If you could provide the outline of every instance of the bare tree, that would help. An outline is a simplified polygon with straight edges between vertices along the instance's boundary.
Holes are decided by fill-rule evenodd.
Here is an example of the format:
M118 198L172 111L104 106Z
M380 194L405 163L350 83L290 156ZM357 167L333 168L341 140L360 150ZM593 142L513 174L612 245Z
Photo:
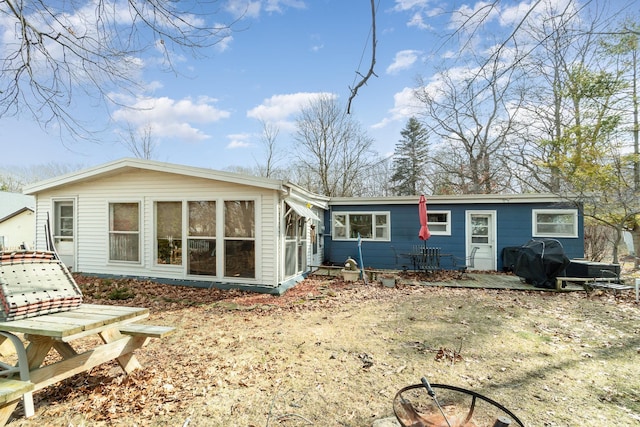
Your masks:
M424 105L423 124L429 130L434 141L434 151L430 158L436 167L435 175L440 177L433 190L440 193L475 194L504 192L512 190L512 181L508 164L508 158L504 156L506 143L514 132L513 116L517 111L521 101L521 94L511 91L511 73L504 73L500 64L496 63L494 68L479 75L477 69L468 69L465 78L454 77L454 73L450 71L441 72L436 82L426 85L421 85L416 91L416 97Z
M524 25L520 30L529 36L530 44L534 48L526 50L526 56L518 57L517 66L523 70L527 78L522 80L523 90L526 94L519 115L516 119L521 124L518 137L511 140L509 156L515 164L518 177L525 188L540 191L559 193L566 190L561 172L555 164L557 159L564 155L561 141L572 132L575 121L575 102L571 97L571 76L577 63L588 67L590 62L594 62L598 44L595 34L599 25L598 21L587 19L574 13L566 13L566 7L561 8L545 2L539 8L538 13L541 19L534 23Z
M278 163L284 157L284 153L279 148L276 142L276 140L279 134L280 130L275 124L262 120L261 121L262 128L261 141L264 153L264 164L257 163L257 167L260 172L260 176L271 178L276 172Z
M150 125L146 126L139 131L129 124L127 127L126 135L123 135L123 145L137 158L149 160L154 158L157 145L154 143L152 136L152 130Z
M368 170L373 164L374 155L371 149L373 141L361 128L359 124L349 115L345 114L334 98L327 95L323 95L311 102L301 112L296 122L297 128L295 139L298 143L297 150L297 156L300 163L313 177L314 183L309 188L328 196L354 196L359 195L359 185L364 179Z
M28 184L66 174L74 172L81 169L86 166L79 164L65 164L54 162L41 164L25 167L5 167L0 170L0 187L12 192L21 192L23 187Z
M76 136L84 136L82 123L70 112L74 96L81 92L102 102L117 102L109 94L139 86L138 74L142 63L141 55L154 49L163 53L165 66L172 70L172 56L175 51L196 54L229 36L231 25L208 24L209 17L217 12L213 8L214 0L196 0L188 2L127 0L123 1L103 0L92 1L70 0L64 2L5 0L0 2L0 15L6 28L13 31L13 38L3 38L3 52L0 73L0 117L28 112L43 126L56 125Z

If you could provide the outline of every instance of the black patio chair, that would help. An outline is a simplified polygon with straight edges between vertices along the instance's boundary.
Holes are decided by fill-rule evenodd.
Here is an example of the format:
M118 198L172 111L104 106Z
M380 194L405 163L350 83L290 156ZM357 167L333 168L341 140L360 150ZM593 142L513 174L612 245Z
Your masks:
M399 266L399 261L401 257L396 250L395 246L391 245L391 248L394 254L395 260L394 264L396 268ZM408 267L407 265L400 265L402 271L407 271Z
M469 257L463 258L453 256L454 269L458 271L459 277L463 277L465 273L467 273L469 269L473 269L475 265L475 256L477 251L480 247L472 247Z

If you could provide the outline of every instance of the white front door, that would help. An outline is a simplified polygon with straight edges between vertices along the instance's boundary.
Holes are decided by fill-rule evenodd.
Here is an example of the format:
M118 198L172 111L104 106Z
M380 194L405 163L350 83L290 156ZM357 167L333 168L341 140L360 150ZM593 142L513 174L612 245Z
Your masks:
M467 211L466 226L466 255L468 257L474 247L478 248L475 253L473 270L494 270L497 268L496 241L496 217L497 215L495 211Z
M54 201L54 210L53 241L57 252L62 262L71 270L75 270L75 238L74 240L75 217L74 200Z

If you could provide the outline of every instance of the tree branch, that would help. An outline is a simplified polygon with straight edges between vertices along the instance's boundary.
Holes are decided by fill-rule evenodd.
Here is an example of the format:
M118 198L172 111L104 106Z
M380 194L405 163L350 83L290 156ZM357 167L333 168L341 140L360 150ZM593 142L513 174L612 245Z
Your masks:
M347 110L347 114L350 114L351 105L352 101L357 95L358 90L367 83L368 79L373 75L377 76L374 71L376 51L377 40L376 39L376 18L375 0L371 0L372 26L372 51L371 62L370 67L368 72L355 87L351 89L351 95L348 100Z

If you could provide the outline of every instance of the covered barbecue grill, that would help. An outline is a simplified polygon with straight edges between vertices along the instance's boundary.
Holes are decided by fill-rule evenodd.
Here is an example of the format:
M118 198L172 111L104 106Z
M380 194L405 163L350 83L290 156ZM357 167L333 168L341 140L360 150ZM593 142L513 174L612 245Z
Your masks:
M525 282L537 287L548 288L556 288L555 280L558 276L562 276L566 267L570 262L560 242L554 239L534 239L521 247L518 252L518 257L513 271L519 277L525 280Z

